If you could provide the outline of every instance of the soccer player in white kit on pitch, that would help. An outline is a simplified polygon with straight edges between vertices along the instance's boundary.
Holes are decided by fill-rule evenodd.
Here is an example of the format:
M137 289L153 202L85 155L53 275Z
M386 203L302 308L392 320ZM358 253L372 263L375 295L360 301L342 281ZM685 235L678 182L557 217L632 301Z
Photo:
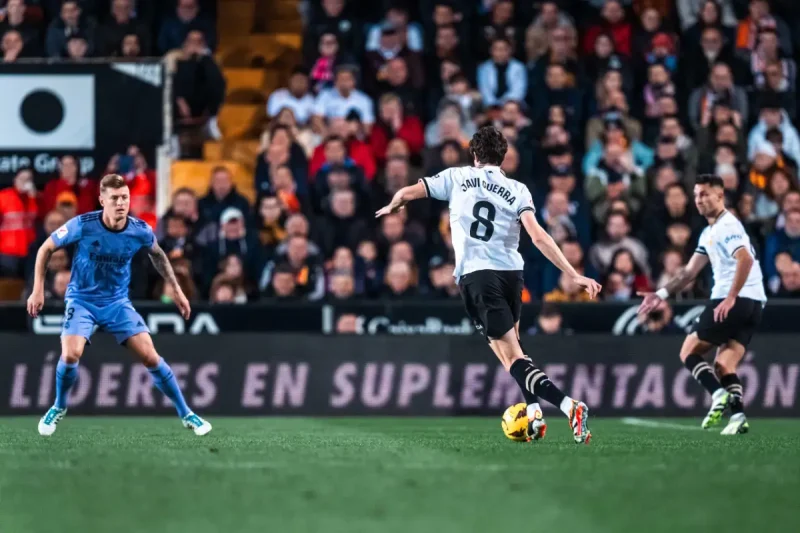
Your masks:
M697 179L694 191L695 202L700 214L706 218L709 224L702 232L695 253L675 277L655 293L643 293L644 299L638 312L646 314L658 307L661 302L688 285L710 261L714 280L710 302L695 324L694 332L687 336L679 356L692 375L712 396L712 405L701 426L705 429L718 425L729 406L732 414L729 423L722 431L723 436L749 432L749 425L744 413L742 384L735 372L760 321L766 301L762 271L749 237L740 221L725 208L724 185L720 177L712 175L701 175ZM715 346L717 351L713 370L703 357Z
M456 260L454 271L468 315L502 363L518 383L527 404L528 426L528 441L544 438L547 428L538 403L538 396L560 408L568 418L575 442L588 444L592 436L588 427L588 406L567 396L524 353L519 340L523 260L518 251L520 227L524 226L536 247L560 269L566 273L594 299L602 288L596 281L578 274L569 263L555 242L537 222L530 192L524 184L508 178L499 167L505 156L508 146L502 134L495 127L487 126L478 131L470 142L470 151L475 166L451 168L398 191L389 204L376 212L376 217L399 211L410 201L427 197L449 202L452 239Z

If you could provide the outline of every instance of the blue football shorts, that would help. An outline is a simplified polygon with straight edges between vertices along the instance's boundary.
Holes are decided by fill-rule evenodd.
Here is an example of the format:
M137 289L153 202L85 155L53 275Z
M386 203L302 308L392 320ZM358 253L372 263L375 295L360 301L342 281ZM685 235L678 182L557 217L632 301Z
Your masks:
M140 314L134 308L129 300L115 302L101 307L82 301L73 298L66 301L66 307L61 336L72 335L84 336L89 342L96 326L113 335L118 343L122 344L132 336L149 330Z

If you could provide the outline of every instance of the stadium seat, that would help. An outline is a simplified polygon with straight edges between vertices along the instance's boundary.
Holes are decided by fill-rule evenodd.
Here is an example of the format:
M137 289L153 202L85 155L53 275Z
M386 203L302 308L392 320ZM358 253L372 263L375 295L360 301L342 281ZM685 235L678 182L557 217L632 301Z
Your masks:
M232 104L265 104L269 95L275 90L281 87L283 74L281 70L276 68L248 68L226 67L223 72L227 83L226 102Z
M218 123L223 135L225 139L255 138L261 132L266 121L266 110L264 105L256 104L226 104L221 108L218 118Z
M6 302L10 302L12 301L17 302L21 300L25 288L25 284L24 280L13 278L0 278L0 301Z
M220 36L220 40L224 40L229 36L235 36L245 34L252 31L257 0L225 0L218 10L218 15L217 26Z
M255 163L260 149L260 141L256 140L236 140L232 141L209 141L204 144L203 157L206 161L223 160L230 160L238 163L252 171L255 167Z
M185 187L195 191L198 196L204 196L208 191L211 173L216 166L224 166L231 171L234 183L238 191L248 199L251 203L255 201L255 192L253 174L250 169L234 161L226 160L218 160L216 161L178 161L173 163L171 169L171 187L172 191Z

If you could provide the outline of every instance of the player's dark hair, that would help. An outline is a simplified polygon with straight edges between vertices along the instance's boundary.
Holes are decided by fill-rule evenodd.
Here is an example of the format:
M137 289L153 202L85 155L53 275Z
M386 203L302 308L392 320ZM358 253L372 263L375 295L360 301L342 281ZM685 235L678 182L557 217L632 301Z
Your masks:
M100 183L100 191L103 192L107 189L117 189L128 185L123 177L117 174L110 174L103 177Z
M714 174L700 174L696 179L696 185L708 185L714 187L724 188L724 183L721 177Z
M508 149L508 143L502 133L492 126L484 126L474 134L469 144L469 153L478 163L498 166L502 164Z

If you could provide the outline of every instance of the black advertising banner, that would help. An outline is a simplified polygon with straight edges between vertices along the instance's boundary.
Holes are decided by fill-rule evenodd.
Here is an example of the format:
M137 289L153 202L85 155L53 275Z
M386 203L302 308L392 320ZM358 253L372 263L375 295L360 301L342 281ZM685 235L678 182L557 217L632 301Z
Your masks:
M252 304L215 306L205 303L193 303L193 314L189 320L184 320L174 306L153 302L134 302L135 306L152 332L192 335L241 332L274 333L315 333L334 334L341 323L348 322L351 329L347 332L359 335L447 335L462 336L475 334L475 330L467 318L460 302L354 302L343 304L296 303L273 305ZM605 302L560 305L565 324L577 334L610 333L616 335L633 335L641 333L641 326L637 318L638 301L626 303ZM29 319L22 303L0 304L0 332L31 332L43 335L60 335L64 306L48 305L36 320ZM797 333L797 318L800 314L800 302L786 300L768 302L759 332L766 333ZM681 329L687 331L708 303L704 301L673 303L674 321ZM521 328L524 333L534 325L539 309L538 303L523 306Z
M380 337L234 334L213 337L157 336L155 345L170 363L191 405L201 413L211 415L498 415L506 406L521 400L516 383L498 363L485 344L477 339L449 336ZM708 396L678 361L680 338L613 337L608 335L559 338L536 337L522 340L536 361L565 392L588 403L596 416L698 416L707 410ZM98 335L81 362L79 380L70 395L71 414L174 414L164 397L152 387L149 373L107 335ZM0 415L42 414L53 401L55 367L59 353L57 339L30 335L1 334L0 339ZM795 351L800 335L764 335L757 337L740 370L748 413L755 416L800 417L798 398L800 363Z
M0 65L0 116L2 120L0 131L0 185L7 185L18 170L29 167L38 175L49 175L57 172L58 157L68 154L76 157L83 175L95 175L102 172L109 158L115 153L122 152L131 144L137 144L153 167L155 163L155 149L163 140L163 69L158 59L140 62L40 63L16 63Z

